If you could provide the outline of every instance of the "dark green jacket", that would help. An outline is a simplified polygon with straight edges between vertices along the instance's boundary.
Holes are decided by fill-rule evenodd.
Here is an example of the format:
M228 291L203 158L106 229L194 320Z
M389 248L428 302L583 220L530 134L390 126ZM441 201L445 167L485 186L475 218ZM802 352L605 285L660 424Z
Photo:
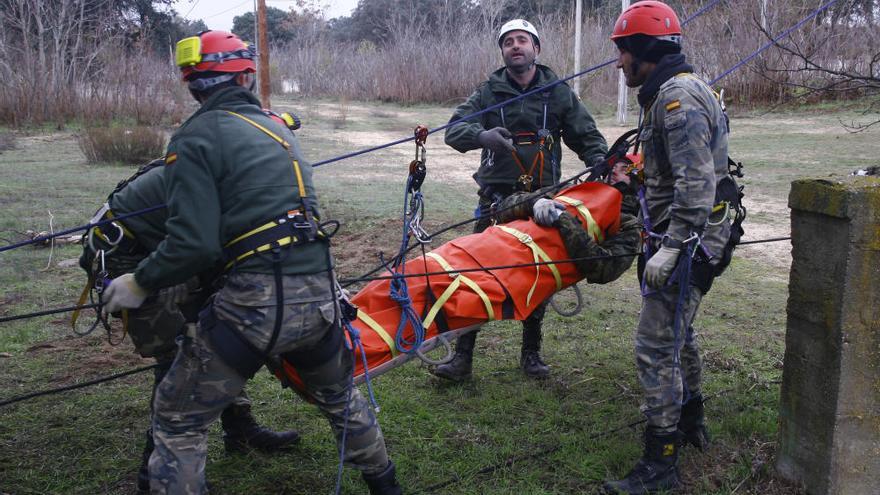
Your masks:
M221 262L223 245L242 234L303 205L290 155L287 150L265 133L229 112L236 112L256 122L287 141L301 168L303 183L312 210L318 211L310 165L304 160L295 137L287 129L264 114L253 94L240 86L220 90L209 98L172 136L166 157L167 236L152 254L141 263L135 273L136 282L150 290L179 283ZM316 273L327 269L329 262L328 248L324 241L295 246L283 260L283 274ZM272 262L267 256L251 256L235 268L241 272L272 273Z
M449 127L445 131L445 143L462 153L480 148L477 138L480 132L497 127L505 127L513 133L524 132L535 133L544 126L544 103L547 102L546 127L551 132L552 142L546 155L541 185L549 185L559 181L561 173L561 149L560 138L588 166L607 152L607 143L597 128L593 118L568 86L562 82L545 92L540 92L511 104ZM490 75L489 79L480 85L467 101L456 108L450 122L509 99L528 91L557 81L558 77L547 66L537 65L536 76L527 88L521 89L508 76L505 68L499 69ZM511 154L496 156L489 150L482 150L480 166L473 178L482 186L490 184L512 186L523 173ZM538 150L534 145L518 146L517 153L527 173ZM539 170L533 170L534 184L537 189Z
M164 166L156 166L127 184L120 190L111 195L108 200L110 208L115 217L135 212L166 203L165 198L165 183ZM161 208L151 212L127 218L121 221L135 236L139 244L147 252L153 252L165 237L165 223L167 219L167 209Z

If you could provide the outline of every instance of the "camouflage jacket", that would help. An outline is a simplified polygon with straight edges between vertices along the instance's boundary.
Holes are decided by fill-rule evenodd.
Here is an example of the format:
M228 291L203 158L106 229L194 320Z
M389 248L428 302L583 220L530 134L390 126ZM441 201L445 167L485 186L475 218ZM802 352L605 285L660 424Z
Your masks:
M729 221L721 221L714 225L709 223L711 211L715 202L715 192L717 183L727 175L728 141L728 128L726 116L713 90L704 82L687 71L673 75L660 84L655 96L644 105L645 120L642 124L638 139L644 155L644 174L645 196L650 223L656 233L664 233L675 240L684 241L694 233L703 233L703 244L715 255L720 253L727 241L730 229Z
M604 284L615 280L628 270L639 252L641 239L641 223L635 215L626 212L626 205L634 205L631 195L625 195L621 214L619 231L614 236L609 236L600 244L595 242L576 217L564 211L554 225L558 228L570 258L579 260L574 263L581 274L591 283ZM545 196L538 194L515 193L504 200L499 207L498 222L503 223L518 219L528 218L532 216L532 208L536 200ZM604 257L600 259L587 259Z
M546 103L546 129L550 130L551 140L545 158L543 174L538 170L533 171L534 183L538 187L539 174L542 178L541 185L550 185L559 181L561 173L561 148L560 139L589 166L607 152L607 143L597 128L593 118L571 89L564 82L548 90L451 126L445 132L445 143L462 153L481 148L477 138L481 131L503 126L512 133L537 133L544 125L544 107ZM505 68L498 69L489 76L464 103L457 107L450 121L454 121L493 105L515 97L527 91L558 81L558 77L547 66L537 65L537 71L533 80L527 88L521 89L507 75ZM490 150L482 149L480 167L473 176L480 185L494 185L513 186L523 172L511 154L496 156ZM538 151L537 145L517 145L517 155L528 172Z

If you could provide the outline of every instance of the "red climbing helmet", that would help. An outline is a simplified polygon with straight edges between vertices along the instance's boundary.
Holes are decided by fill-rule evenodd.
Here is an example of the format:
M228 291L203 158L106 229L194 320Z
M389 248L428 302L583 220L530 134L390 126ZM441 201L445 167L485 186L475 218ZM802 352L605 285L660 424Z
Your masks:
M636 34L642 34L673 42L680 43L681 37L681 28L679 20L673 9L663 2L652 0L644 0L633 4L620 14L616 22L611 36L612 40L626 37Z
M203 31L197 35L180 40L176 46L176 65L181 69L184 80L188 80L194 74L200 72L221 72L225 73L256 72L254 59L256 54L248 45L234 34L223 31Z

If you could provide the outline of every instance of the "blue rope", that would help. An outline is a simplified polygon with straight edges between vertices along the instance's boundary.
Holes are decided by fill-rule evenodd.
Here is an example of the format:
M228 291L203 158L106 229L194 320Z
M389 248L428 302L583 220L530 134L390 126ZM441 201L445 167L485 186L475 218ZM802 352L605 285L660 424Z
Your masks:
M39 236L27 241L24 241L0 247L0 252L3 252L27 245L41 243L54 238L79 231L101 226L120 220L144 214L167 207L164 203L130 213L118 216L111 219L104 220L94 223L90 223L51 234L43 236Z
M435 128L429 130L428 135L433 134L452 126L469 120L484 114L528 97L535 94L546 91L575 78L580 77L616 62L616 57L548 84L523 93L505 101L498 103ZM346 154L314 163L312 167L316 167L394 146L415 140L415 136L413 136ZM722 0L713 0L685 20L682 24L683 26L700 16Z
M690 395L682 369L681 362L682 331L681 327L687 318L685 311L685 304L688 299L690 288L691 272L693 259L699 239L694 239L692 242L687 244L680 255L678 268L679 274L678 280L679 290L674 319L673 330L674 349L673 350L673 369L672 380L674 384L676 370L680 376L682 384L682 399L680 403L675 398L677 405L683 405L689 401Z
M370 401L376 413L378 413L380 409L374 395L367 360L362 342L360 338L360 333L348 320L343 318L343 322L350 339L350 344L347 340L345 343L346 349L352 352L359 351L363 361L365 382L366 382ZM354 370L353 368L347 392L347 403L344 412L344 420L339 450L339 461L335 491L336 495L341 493L342 476L344 468L344 462L346 446L345 445L350 414L351 396L355 387L354 382Z
M425 331L419 316L415 311L409 296L405 273L404 257L408 246L410 226L413 215L419 215L416 207L407 215L407 208L411 193L410 188L412 181L412 176L408 176L404 198L402 237L400 247L394 263L389 270L392 274L389 292L389 297L401 307L401 316L395 337L395 345L402 353L411 354L417 351L423 343ZM408 322L412 328L414 335L412 339L406 338L404 334ZM415 198L420 198L422 194L418 191L412 192Z
M792 32L800 27L837 2L839 0L830 0L815 10L805 18L776 37L756 51L727 70L707 84L712 85L747 63L771 46L775 44L781 39L788 36Z

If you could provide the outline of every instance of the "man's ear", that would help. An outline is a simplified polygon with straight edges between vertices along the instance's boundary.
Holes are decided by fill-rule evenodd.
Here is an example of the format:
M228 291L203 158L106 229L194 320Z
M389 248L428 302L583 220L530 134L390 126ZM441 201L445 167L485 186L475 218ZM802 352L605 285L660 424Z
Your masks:
M535 45L535 52L536 58L539 54L540 56L541 49L540 45Z

